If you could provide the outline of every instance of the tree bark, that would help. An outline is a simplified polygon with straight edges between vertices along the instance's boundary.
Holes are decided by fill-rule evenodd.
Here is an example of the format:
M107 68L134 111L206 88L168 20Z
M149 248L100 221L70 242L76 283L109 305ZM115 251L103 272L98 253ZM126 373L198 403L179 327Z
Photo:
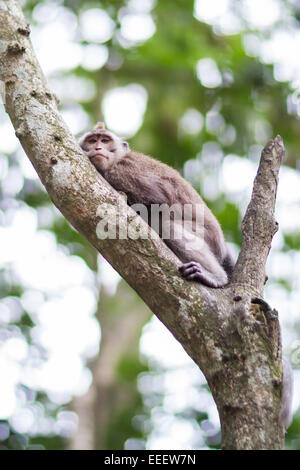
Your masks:
M243 222L243 246L230 284L225 289L212 289L183 280L178 273L180 261L151 229L147 239L98 239L96 230L99 219L98 205L110 204L118 217L117 231L138 216L97 172L82 152L57 111L56 99L49 90L32 48L29 37L30 32L17 0L5 0L0 2L0 79L4 82L6 91L6 108L21 143L52 200L66 218L111 264L136 291L150 308L172 333L205 374L219 411L222 431L222 445L224 449L283 449L284 430L279 420L281 397L281 349L280 328L277 314L257 298L261 298L265 276L265 264L276 227L273 214L277 187L278 171L285 151L279 135L263 150L251 200ZM148 228L142 220L138 219L141 230Z

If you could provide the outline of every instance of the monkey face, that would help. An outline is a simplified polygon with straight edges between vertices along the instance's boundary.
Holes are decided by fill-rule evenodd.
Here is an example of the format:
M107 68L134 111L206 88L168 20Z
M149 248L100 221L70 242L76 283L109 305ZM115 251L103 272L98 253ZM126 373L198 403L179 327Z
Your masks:
M108 169L112 166L114 162L125 156L128 153L129 149L128 143L123 141L112 133L105 130L101 130L97 129L84 136L79 143L81 147L85 152L91 161L99 171Z

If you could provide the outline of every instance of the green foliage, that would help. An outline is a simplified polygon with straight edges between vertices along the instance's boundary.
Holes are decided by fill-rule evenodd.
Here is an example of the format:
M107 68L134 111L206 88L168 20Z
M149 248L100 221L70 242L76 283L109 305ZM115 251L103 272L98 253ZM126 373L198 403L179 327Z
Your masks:
M124 354L121 358L116 368L116 373L120 381L129 383L133 383L140 374L149 369L145 365L141 363L136 354L135 355L131 354Z
M288 430L288 432L286 438L286 446L288 450L299 450L300 448L300 414L298 409L298 412L294 415L292 424L291 425Z
M51 227L56 236L57 243L63 246L68 248L70 255L75 255L81 257L88 265L91 269L96 270L97 268L95 253L94 248L88 243L86 239L81 236L63 217L58 217L53 223Z
M213 209L214 213L218 219L224 232L226 239L230 240L230 241L239 245L241 244L241 233L239 228L240 222L240 213L236 205L226 200L226 196L224 195L215 203Z
M115 413L111 417L107 431L106 446L106 450L123 450L125 441L128 437L132 438L141 439L144 437L142 431L134 426L132 420L138 411L142 410L142 402L141 397L132 390L128 401L119 409L115 409Z
M298 232L294 232L290 233L285 233L284 235L284 239L285 249L288 250L299 250L300 248L300 233Z

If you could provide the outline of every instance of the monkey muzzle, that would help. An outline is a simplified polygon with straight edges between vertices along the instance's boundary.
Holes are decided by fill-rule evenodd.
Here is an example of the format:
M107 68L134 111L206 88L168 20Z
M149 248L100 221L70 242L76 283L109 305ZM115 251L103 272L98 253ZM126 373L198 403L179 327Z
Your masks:
M108 159L109 157L109 156L99 152L95 153L94 152L90 154L87 154L87 156L88 156L90 160L92 160L96 158L103 158Z

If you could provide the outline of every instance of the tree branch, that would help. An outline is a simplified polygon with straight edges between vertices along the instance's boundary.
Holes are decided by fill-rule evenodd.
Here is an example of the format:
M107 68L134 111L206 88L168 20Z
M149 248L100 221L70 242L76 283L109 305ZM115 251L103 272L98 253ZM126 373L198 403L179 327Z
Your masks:
M278 180L278 175L281 164L285 154L283 142L279 134L275 139L269 142L262 152L258 171L254 183L253 193L242 224L243 239L242 248L232 276L232 282L235 283L245 284L252 288L258 295L262 295L263 288L265 281L265 267L267 259L271 246L272 238L278 229L278 225L274 218L274 212L276 199Z
M201 285L184 281L178 273L179 260L167 247L155 232L151 230L97 172L86 156L82 152L57 111L56 99L46 86L46 82L33 52L29 37L29 29L17 0L5 0L0 3L0 28L1 32L0 53L0 78L6 85L6 108L21 143L52 200L69 222L88 239L134 289L179 341L206 376L220 414L224 448L246 449L279 448L283 446L284 431L279 421L281 366L281 352L279 320L260 305L251 302L253 293L261 294L264 276L263 272L275 226L271 215L274 209L278 170L283 153L283 145L278 137L267 146L263 153L251 201L243 224L244 242L232 282L225 289L209 289ZM98 206L108 203L114 210L118 218L117 230L122 230L123 225L137 218L141 230L149 230L149 237L145 239L109 239L102 240L97 237L97 225L99 221Z

